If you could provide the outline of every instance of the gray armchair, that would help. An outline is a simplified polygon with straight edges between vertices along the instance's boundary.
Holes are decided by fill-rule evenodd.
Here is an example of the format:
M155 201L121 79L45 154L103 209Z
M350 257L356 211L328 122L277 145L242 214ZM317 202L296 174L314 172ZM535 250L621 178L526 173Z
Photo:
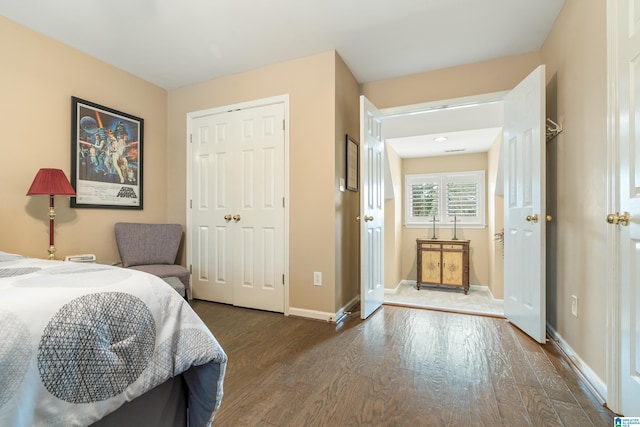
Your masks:
M184 287L185 297L190 296L190 271L183 266L175 264L177 253L182 237L182 225L176 224L115 223L115 236L123 267L143 271L165 279L176 276ZM179 292L175 285L175 281L165 280Z

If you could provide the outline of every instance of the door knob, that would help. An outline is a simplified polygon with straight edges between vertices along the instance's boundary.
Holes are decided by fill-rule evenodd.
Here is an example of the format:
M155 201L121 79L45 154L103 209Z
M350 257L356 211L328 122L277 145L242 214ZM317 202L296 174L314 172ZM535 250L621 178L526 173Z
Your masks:
M237 215L233 215L233 219L237 222L240 221L241 217L239 214L235 214Z
M548 214L547 213L546 217L545 217L547 222L551 222L552 220L552 216Z
M538 222L538 215L536 214L532 215L527 215L526 220L526 221L536 223Z
M364 218L365 222L373 221L374 219L374 217L372 216L368 216L366 214Z
M232 218L233 217L229 214L228 214L224 216L224 218L226 221L230 221Z
M630 215L628 212L624 212L621 216L619 213L612 214L614 213L608 215L606 219L607 223L615 225L619 224L623 226L628 226L630 222Z

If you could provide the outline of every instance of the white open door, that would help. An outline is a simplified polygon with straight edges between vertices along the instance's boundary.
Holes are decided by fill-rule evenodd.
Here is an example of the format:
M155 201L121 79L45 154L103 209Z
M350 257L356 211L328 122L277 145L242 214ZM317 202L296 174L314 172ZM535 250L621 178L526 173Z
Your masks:
M542 64L505 97L504 108L504 137L502 154L504 165L505 212L504 216L505 232L505 243L504 308L506 318L512 323L540 343L545 343L546 320L545 291L545 231L546 225L545 184L545 68Z
M612 172L618 175L618 189L612 191L618 200L614 207L617 211L610 214L606 220L617 228L611 237L617 244L614 250L613 263L618 272L619 295L619 317L614 323L619 322L619 342L614 336L612 357L617 359L612 365L619 363L619 397L614 383L610 393L611 409L626 416L638 416L640 406L640 273L640 187L640 8L637 1L617 0L612 3L612 19L614 42L612 48L614 86L613 90L613 113L614 131L618 139L617 152L613 151L613 162L618 166ZM613 312L611 317L616 317L618 313ZM617 300L617 294L611 300ZM619 343L619 349L614 346Z
M381 119L382 115L369 100L361 95L360 100L360 186L360 220L361 224L360 243L360 279L361 301L361 318L365 319L381 306L384 300L384 183L384 144Z

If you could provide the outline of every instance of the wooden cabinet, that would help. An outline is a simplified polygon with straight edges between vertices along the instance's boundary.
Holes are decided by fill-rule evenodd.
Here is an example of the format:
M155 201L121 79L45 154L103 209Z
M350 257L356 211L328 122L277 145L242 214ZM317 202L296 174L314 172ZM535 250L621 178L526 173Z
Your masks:
M455 286L462 287L465 293L468 294L469 286L469 246L470 242L467 240L451 240L417 239L417 288L419 291L421 284Z

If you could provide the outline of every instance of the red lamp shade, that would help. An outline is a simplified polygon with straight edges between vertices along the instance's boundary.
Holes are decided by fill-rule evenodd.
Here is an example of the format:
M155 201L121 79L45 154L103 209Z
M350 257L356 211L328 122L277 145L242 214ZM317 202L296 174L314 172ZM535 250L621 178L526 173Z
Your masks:
M50 168L43 168L38 171L35 177L32 184L27 193L27 195L64 195L75 196L76 194L68 179L62 170Z

